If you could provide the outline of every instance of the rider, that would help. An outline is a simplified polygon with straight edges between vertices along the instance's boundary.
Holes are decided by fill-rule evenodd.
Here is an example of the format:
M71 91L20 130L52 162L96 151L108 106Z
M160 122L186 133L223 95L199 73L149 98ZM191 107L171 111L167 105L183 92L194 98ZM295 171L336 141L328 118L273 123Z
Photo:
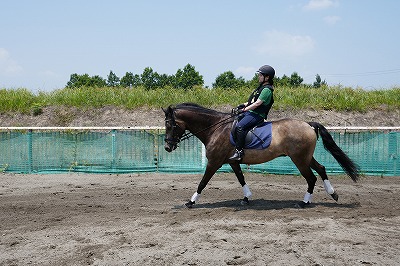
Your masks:
M245 137L250 130L267 118L268 113L274 103L273 94L274 87L273 86L273 79L275 75L275 69L268 65L262 65L257 72L258 76L259 85L250 96L247 103L239 105L236 109L237 113L241 113L243 117L238 122L234 132L236 141L236 147L234 155L228 159L240 161L243 158L244 154L243 148L245 143Z

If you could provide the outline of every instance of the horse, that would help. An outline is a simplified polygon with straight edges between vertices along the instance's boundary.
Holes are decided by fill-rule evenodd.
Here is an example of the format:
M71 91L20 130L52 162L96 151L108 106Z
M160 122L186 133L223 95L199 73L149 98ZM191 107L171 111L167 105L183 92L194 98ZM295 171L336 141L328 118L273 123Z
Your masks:
M171 105L166 109L162 108L165 115L165 142L164 147L167 152L171 152L176 149L181 141L192 136L197 137L205 146L207 162L204 174L198 185L197 190L185 205L189 209L198 201L203 190L217 170L224 164L229 164L242 187L244 197L240 204L249 204L252 193L245 180L240 164L258 164L267 162L281 156L289 156L307 182L308 187L303 199L296 206L303 208L311 203L314 190L317 179L312 170L315 170L322 179L325 190L334 200L338 201L338 195L329 181L325 168L313 156L318 136L322 138L324 147L336 160L351 179L356 183L359 178L359 167L337 145L328 131L324 126L316 122L308 122L288 118L272 121L272 139L269 147L261 150L255 149L245 149L245 154L241 161L235 161L228 159L234 153L234 147L230 142L230 134L235 115L206 108L194 103L182 103L175 106Z

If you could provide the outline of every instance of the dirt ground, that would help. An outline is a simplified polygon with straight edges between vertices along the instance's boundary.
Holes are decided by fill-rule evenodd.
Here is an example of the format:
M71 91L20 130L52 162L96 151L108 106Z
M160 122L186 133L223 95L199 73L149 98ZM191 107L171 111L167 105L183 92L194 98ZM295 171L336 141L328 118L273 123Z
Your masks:
M0 265L398 265L400 258L400 177L364 177L357 183L353 183L348 177L332 176L331 181L339 195L339 203L334 202L324 190L320 179L315 190L313 204L305 209L295 208L296 202L303 198L306 188L305 180L298 176L275 176L247 173L246 178L254 196L249 206L241 206L242 191L233 174L218 173L203 192L200 200L193 209L187 209L182 206L194 193L201 176L197 174L140 174L106 175L69 173L42 175L0 174Z
M297 176L267 176L260 174L246 174L247 181L253 193L253 200L249 206L241 206L242 191L233 174L217 174L203 193L202 197L192 210L182 207L195 191L202 175L165 174L161 173L151 174L106 175L86 174L28 175L4 174L0 175L0 265L215 265L397 265L400 260L400 177L363 177L359 183L353 183L349 178L334 176L330 179L339 195L339 203L335 202L326 194L320 180L314 194L314 203L306 209L295 209L296 203L303 198L306 188L306 180ZM9 113L0 115L0 126L164 126L164 117L161 110L143 108L128 110L109 106L85 111L73 108L57 107L45 107L41 115ZM372 110L364 113L350 112L317 111L311 110L271 110L269 119L274 120L286 117L319 122L327 126L399 126L400 110ZM229 113L230 105L218 109Z

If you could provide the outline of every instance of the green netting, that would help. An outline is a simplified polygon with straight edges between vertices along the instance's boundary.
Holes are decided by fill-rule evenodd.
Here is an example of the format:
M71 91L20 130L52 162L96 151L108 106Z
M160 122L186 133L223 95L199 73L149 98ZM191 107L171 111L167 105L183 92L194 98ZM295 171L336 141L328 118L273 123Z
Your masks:
M162 130L122 130L100 131L46 131L30 131L6 131L0 132L0 171L22 173L78 172L107 173L154 172L200 173L204 171L206 166L205 149L199 140L194 137L181 142L179 148L171 153L167 153L164 149L164 135ZM400 174L399 166L400 132L348 132L344 133L336 132L331 132L335 141L361 168L362 174L395 176ZM271 173L276 174L300 174L297 169L288 157L280 157L272 161L262 164L242 167L247 171ZM319 162L325 166L328 173L343 173L342 169L332 156L323 148L322 141L319 139L314 156ZM224 165L219 171L231 171L229 165Z

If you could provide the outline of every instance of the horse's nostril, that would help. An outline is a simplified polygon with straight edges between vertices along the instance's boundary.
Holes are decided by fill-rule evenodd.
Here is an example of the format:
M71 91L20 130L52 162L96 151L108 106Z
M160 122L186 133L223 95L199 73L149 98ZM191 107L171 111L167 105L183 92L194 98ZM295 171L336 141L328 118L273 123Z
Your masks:
M172 150L172 148L168 146L165 146L165 150L168 152L171 152Z

